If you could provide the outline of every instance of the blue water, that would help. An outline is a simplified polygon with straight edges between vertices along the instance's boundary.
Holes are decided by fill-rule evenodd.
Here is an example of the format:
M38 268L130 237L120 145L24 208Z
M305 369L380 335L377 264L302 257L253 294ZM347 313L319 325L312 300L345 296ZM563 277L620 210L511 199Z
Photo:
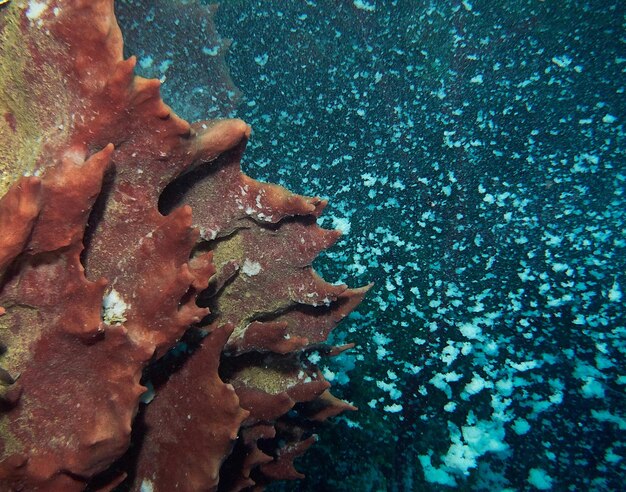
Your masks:
M626 331L624 302L626 293L626 166L624 150L626 5L622 2L539 1L296 0L223 1L214 20L222 39L204 39L202 19L192 31L183 3L167 27L155 11L120 15L130 52L139 56L139 73L164 78L164 99L183 117L194 119L231 115L245 119L254 128L243 166L254 178L281 183L296 192L327 197L331 201L322 224L344 230L344 238L315 265L326 278L356 285L376 282L367 300L334 332L335 343L355 342L357 348L325 364L325 376L334 384L334 393L360 408L318 428L320 440L297 465L308 477L300 482L276 485L271 490L350 491L526 490L621 491L626 476ZM216 56L226 50L226 38L232 40L225 59L237 90L212 78Z

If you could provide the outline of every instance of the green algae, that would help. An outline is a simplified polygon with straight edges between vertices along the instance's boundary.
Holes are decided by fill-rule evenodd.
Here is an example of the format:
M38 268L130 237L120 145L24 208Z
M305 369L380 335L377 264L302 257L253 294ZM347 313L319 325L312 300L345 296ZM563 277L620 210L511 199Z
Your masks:
M33 174L37 168L39 158L45 145L59 140L64 134L67 127L69 93L66 93L66 83L60 69L54 63L64 51L63 47L54 43L44 27L29 30L26 36L20 25L23 21L22 8L15 4L11 4L0 11L0 197L4 194L13 182L23 175ZM37 60L33 54L36 48Z

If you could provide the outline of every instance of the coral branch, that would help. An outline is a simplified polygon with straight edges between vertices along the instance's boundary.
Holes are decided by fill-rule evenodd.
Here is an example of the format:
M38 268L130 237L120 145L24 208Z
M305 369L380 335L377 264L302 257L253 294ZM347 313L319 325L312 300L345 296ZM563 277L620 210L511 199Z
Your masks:
M357 305L368 290L326 283L310 266L319 253L334 244L340 234L315 225L327 202L318 198L295 195L280 186L258 182L241 173L240 162L251 128L239 119L190 124L176 116L160 98L160 82L134 76L135 58L122 58L122 36L115 19L112 0L52 0L37 3L12 2L0 11L1 60L0 82L1 137L0 234L0 490L68 491L85 489L110 490L119 485L136 490L211 490L263 486L272 480L299 478L292 461L315 441L284 415L298 410L303 418L321 420L353 407L329 395L328 384L306 354L313 348L333 355L344 348L319 348L335 325Z

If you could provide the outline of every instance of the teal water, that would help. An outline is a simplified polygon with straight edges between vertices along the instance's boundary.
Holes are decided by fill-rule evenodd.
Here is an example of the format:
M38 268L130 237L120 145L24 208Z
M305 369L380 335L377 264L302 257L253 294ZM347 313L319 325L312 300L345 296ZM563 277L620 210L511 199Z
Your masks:
M344 238L315 265L326 278L355 285L376 282L367 300L334 332L335 343L356 342L356 349L324 364L335 394L354 403L360 411L336 418L315 430L321 439L297 465L308 477L300 482L275 485L272 490L348 491L531 490L622 490L626 474L626 332L624 301L626 286L626 166L624 150L626 5L617 1L461 1L375 0L223 1L214 19L221 37L232 40L226 60L237 91L215 79L215 60L225 41L206 37L201 19L191 26L183 4L163 30L158 12L119 5L122 29L127 33L128 52L139 56L139 73L164 78L164 98L181 116L192 119L233 115L245 119L254 129L243 167L255 178L281 183L296 192L327 197L331 201L322 224L344 230Z

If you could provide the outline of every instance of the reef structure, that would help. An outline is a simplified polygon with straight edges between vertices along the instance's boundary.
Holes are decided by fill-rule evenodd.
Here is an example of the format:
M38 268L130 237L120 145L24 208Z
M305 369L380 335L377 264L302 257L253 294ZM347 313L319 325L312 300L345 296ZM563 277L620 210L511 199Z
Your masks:
M197 491L259 489L273 480L300 478L292 462L316 439L308 434L305 422L318 421L354 407L334 397L315 362L322 355L335 355L347 348L324 345L330 332L362 299L369 286L357 289L327 283L316 274L310 263L340 235L315 224L327 203L320 198L298 196L279 186L256 181L243 174L239 165L251 129L241 120L202 121L191 125L176 116L160 97L160 81L134 76L135 58L123 59L122 36L115 19L112 0L14 0L0 9L0 318L0 490L56 491L103 490Z

